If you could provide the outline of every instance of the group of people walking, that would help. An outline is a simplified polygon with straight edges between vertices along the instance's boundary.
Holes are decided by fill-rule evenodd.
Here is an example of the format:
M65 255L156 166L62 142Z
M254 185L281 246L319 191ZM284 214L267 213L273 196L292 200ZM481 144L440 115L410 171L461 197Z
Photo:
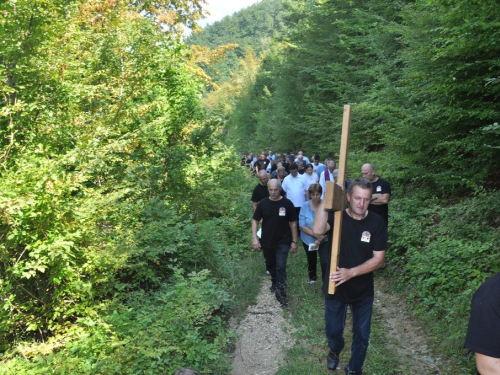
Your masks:
M391 193L390 184L376 175L373 165L365 163L361 170L361 177L348 182L346 196L348 204L343 213L339 261L337 269L330 273L330 256L334 217L333 212L324 208L326 181L336 182L337 173L334 160L328 159L321 163L317 154L312 157L313 163L300 151L295 155L275 155L270 151L267 155L263 153L252 163L242 159L242 164L247 166L258 175L259 181L252 194L253 209L252 232L252 245L254 249L262 249L266 263L266 268L271 277L271 290L282 307L288 306L286 264L289 251L295 253L298 247L299 237L307 257L308 284L314 285L318 281L317 272L318 256L321 270L322 289L325 296L325 330L330 350L327 356L327 366L331 371L338 367L340 353L344 345L343 332L347 307L351 308L353 323L353 341L350 360L345 369L346 374L361 374L368 345L374 292L373 271L383 266L388 237L388 205ZM331 281L336 284L336 292L332 295L328 294L328 285ZM277 174L272 178L273 164Z

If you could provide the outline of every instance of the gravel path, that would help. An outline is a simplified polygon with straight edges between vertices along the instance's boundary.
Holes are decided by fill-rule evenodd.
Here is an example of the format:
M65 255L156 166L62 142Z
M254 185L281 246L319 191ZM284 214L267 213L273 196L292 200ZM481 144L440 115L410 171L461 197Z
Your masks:
M270 285L269 277L265 277L262 282L262 286L257 299L257 304L249 307L246 317L240 324L236 331L242 336L236 343L235 353L232 365L233 369L230 374L233 375L272 375L276 373L279 367L284 361L284 356L283 349L293 347L294 341L291 336L294 330L290 324L284 319L283 312L273 293L269 290Z
M262 286L257 299L257 304L249 307L247 315L236 329L240 336L236 343L231 375L274 375L285 360L284 351L294 345L295 341L291 336L295 329L284 319L284 311L276 300L274 294L269 291L269 278L265 277L262 282ZM404 364L405 370L394 370L393 375L415 375L448 374L446 361L433 355L427 343L428 339L408 311L406 304L399 298L385 291L385 279L377 278L375 292L374 313L385 327L385 332L391 343L388 347L392 350L397 351ZM349 334L348 328L345 334Z

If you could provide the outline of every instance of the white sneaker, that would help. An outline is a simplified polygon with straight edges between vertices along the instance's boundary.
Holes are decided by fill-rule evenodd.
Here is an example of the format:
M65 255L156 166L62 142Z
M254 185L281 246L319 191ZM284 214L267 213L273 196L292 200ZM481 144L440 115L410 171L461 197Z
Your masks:
M312 285L316 284L316 280L311 280L307 283L310 285Z

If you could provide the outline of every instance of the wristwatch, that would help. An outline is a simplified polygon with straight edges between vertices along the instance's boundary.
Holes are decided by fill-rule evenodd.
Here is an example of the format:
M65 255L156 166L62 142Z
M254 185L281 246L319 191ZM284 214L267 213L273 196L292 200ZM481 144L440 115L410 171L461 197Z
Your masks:
M297 244L298 240L292 240L293 243Z

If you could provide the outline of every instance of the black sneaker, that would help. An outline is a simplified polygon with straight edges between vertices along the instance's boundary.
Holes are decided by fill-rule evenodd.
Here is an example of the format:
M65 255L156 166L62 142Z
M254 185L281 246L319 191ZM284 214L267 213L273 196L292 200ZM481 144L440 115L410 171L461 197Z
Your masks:
M339 353L336 353L330 350L330 351L327 357L327 368L332 371L336 369L339 363Z
M280 303L280 307L284 308L288 307L288 303L289 302L285 301Z

